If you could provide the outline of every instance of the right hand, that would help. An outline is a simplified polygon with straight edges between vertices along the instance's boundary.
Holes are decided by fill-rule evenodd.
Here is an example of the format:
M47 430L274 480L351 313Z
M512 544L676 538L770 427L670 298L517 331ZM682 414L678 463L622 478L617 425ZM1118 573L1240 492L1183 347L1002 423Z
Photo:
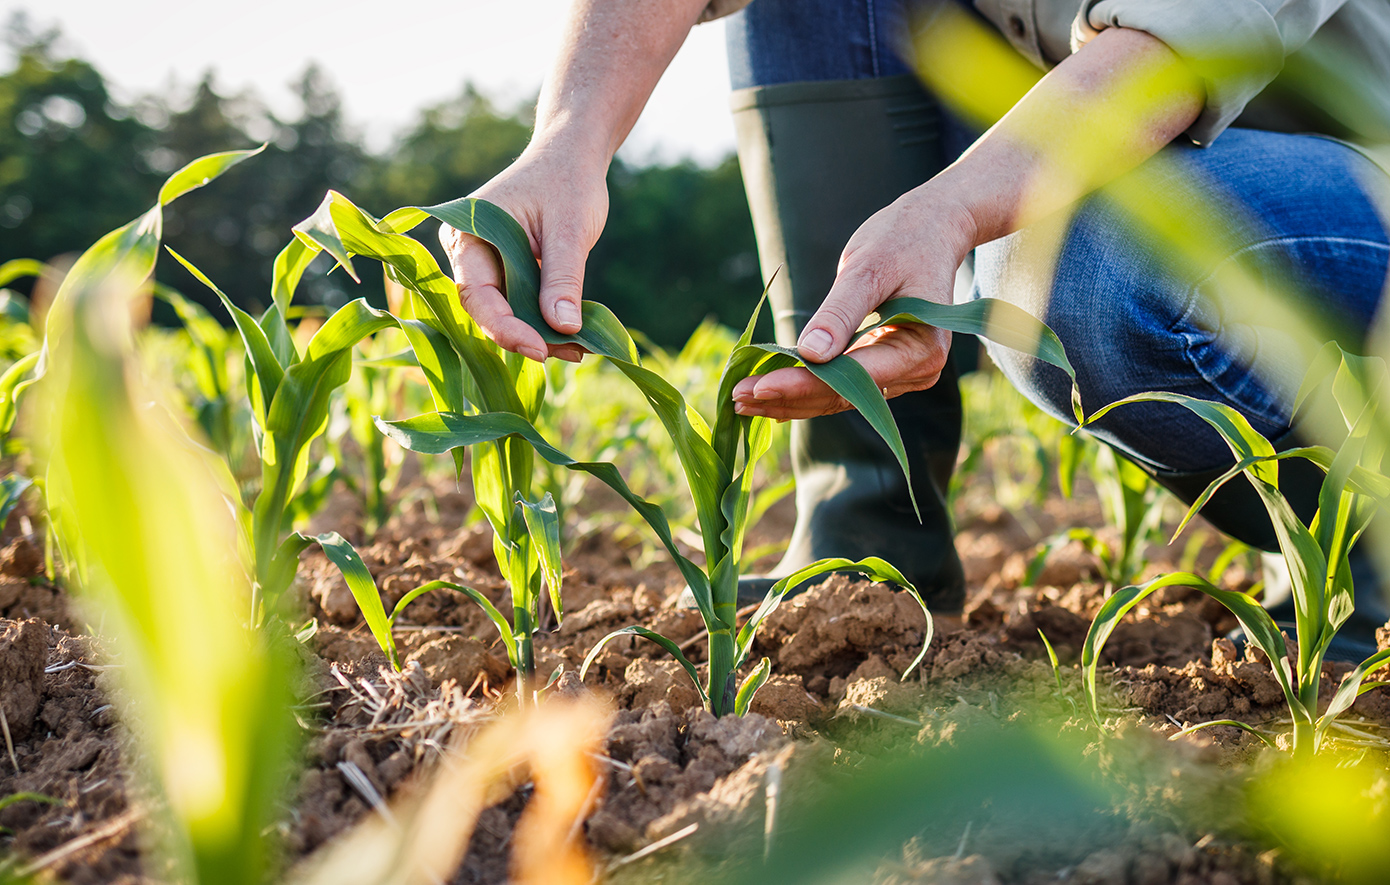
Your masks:
M526 232L533 253L540 263L540 307L543 318L557 333L574 334L581 329L580 309L585 261L604 226L608 209L605 169L586 165L556 152L527 149L514 163L470 196L494 203L512 215ZM503 292L503 273L497 253L484 240L442 224L439 236L452 266L462 306L490 338L501 347L540 362L550 355L577 363L585 351L576 344L547 345L537 331L515 316Z

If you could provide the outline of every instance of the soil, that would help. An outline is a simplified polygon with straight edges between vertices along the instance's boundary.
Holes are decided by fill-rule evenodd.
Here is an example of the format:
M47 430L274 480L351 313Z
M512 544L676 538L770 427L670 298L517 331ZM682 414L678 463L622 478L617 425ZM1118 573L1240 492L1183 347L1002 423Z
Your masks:
M876 858L871 879L883 883L1269 883L1305 882L1289 863L1201 818L1214 784L1255 763L1259 739L1232 726L1212 728L1171 744L1164 739L1186 725L1215 718L1265 724L1281 717L1282 696L1262 657L1224 638L1236 622L1205 596L1179 588L1156 593L1120 624L1105 650L1103 713L1122 741L1102 737L1080 712L1078 649L1105 593L1093 558L1076 544L1058 551L1034 587L1021 586L1024 567L1042 531L1101 522L1092 496L1025 513L977 502L964 506L958 538L970 588L962 616L936 618L935 635L919 667L901 680L921 648L926 624L916 602L892 587L838 575L787 602L768 619L753 651L772 660L774 674L744 717L717 720L703 710L685 672L654 644L626 636L608 644L583 682L577 671L590 646L611 630L640 622L683 644L698 664L702 626L698 614L678 608L679 573L602 533L585 538L566 559L563 623L548 614L537 642L538 672L558 674L553 693L607 697L615 710L599 762L607 772L604 793L591 805L581 831L613 882L683 881L693 870L724 863L710 853L761 852L772 783L798 783L832 803L860 765L866 772L899 756L966 748L995 722L1020 722L1076 738L1077 756L1099 759L1107 771L1163 771L1161 784L1121 775L1128 792L1103 823L1064 833L1047 820L1031 822L1032 842L993 818L960 832L910 835ZM287 864L309 856L381 806L415 791L447 745L487 723L513 677L493 628L474 603L449 591L430 594L409 606L396 634L405 668L394 674L372 640L335 568L317 551L305 555L298 584L318 630L302 650L314 708L305 761L277 834ZM128 773L133 746L115 718L103 672L109 664L63 591L44 577L43 543L21 511L0 537L0 704L13 752L0 755L0 795L38 794L0 810L1 846L60 882L158 881L138 834L145 804ZM446 489L428 512L418 497L369 541L351 519L349 503L331 505L313 528L336 529L357 544L389 607L419 583L442 578L475 587L501 606L504 594L486 525L461 526L472 505L465 494ZM511 833L530 796L524 788L482 812L454 883L506 882ZM1356 728L1377 735L1390 726L1390 692L1380 688L1364 694L1345 716ZM786 536L792 514L785 500L757 527L764 540ZM1223 577L1225 587L1243 590L1258 577L1236 564ZM1176 551L1153 550L1152 572L1172 569ZM1061 692L1038 631L1049 639L1061 662ZM1324 698L1348 667L1327 665ZM670 847L633 857L663 838Z

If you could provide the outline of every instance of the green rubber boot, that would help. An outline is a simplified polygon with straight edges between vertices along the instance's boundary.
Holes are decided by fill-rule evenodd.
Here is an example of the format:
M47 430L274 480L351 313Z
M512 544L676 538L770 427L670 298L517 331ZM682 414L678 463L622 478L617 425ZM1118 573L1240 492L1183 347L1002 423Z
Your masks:
M938 105L910 75L892 78L780 84L736 91L732 99L739 154L765 278L777 272L769 294L779 343L791 346L832 286L842 250L852 234L871 215L943 168ZM964 574L954 546L946 493L960 443L961 405L953 359L935 387L889 400L906 446L921 523L913 512L907 481L890 449L857 411L793 422L791 434L798 517L789 546L780 564L767 576L740 580L739 604L759 601L775 579L823 557L881 557L896 566L916 585L934 612L959 612L964 602Z

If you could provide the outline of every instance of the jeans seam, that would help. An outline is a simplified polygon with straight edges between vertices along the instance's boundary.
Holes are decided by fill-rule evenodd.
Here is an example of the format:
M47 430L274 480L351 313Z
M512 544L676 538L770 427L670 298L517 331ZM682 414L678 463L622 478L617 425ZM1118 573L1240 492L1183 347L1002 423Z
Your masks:
M880 72L875 17L874 0L866 0L866 4L868 35L872 76L878 79Z
M1186 291L1187 308L1171 327L1170 331L1180 335L1184 342L1184 355L1198 376L1233 403L1237 400L1231 391L1208 375L1193 355L1194 336L1186 332L1177 331L1179 326L1187 323L1197 308L1198 301L1197 292L1217 275L1223 266L1245 254L1274 245L1285 245L1310 242L1359 246L1381 251L1390 254L1390 245L1358 237L1350 237L1301 235L1294 236L1268 237L1240 248L1223 259L1206 275L1192 284Z

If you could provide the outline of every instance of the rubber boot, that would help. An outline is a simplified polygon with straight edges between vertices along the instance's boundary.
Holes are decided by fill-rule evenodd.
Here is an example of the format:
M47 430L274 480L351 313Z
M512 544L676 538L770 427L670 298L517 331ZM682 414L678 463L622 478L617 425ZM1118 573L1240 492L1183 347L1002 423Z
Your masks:
M769 294L779 343L791 345L831 288L845 242L868 217L935 174L944 164L940 140L940 110L911 75L891 78L782 84L739 90L732 97L739 156L765 278L776 272ZM907 480L889 448L857 411L793 422L791 440L798 518L783 561L765 579L749 578L740 582L740 604L759 601L774 580L820 558L878 556L895 565L918 588L933 611L958 612L964 601L964 577L955 548L946 494L960 443L961 405L953 360L935 387L889 400L906 448L921 522L913 511Z
M1238 477L1226 483L1203 508L1200 514L1219 530L1263 551L1262 562L1265 586L1262 601L1274 621L1293 638L1296 629L1292 584L1272 523L1258 494L1248 481ZM1353 577L1355 610L1330 643L1326 658L1359 663L1377 650L1376 629L1386 624L1390 614L1380 578L1364 548L1358 544L1347 556ZM1301 457L1280 461L1279 488L1296 515L1307 525L1317 510L1319 492L1326 474L1317 465ZM1225 467L1201 473L1155 473L1154 479L1186 503L1194 502L1210 483L1229 469ZM1293 432L1272 442L1278 452L1304 444ZM1244 642L1243 628L1237 628L1228 638Z

